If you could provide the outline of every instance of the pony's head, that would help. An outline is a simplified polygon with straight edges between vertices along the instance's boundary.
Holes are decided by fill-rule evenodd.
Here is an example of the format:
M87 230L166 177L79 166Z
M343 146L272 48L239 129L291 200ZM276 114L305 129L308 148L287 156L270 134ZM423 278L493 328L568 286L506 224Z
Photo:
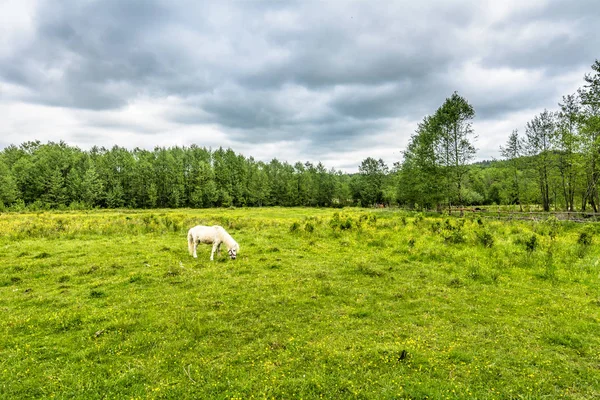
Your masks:
M234 249L230 249L229 248L228 253L231 259L235 260L236 258L236 250Z

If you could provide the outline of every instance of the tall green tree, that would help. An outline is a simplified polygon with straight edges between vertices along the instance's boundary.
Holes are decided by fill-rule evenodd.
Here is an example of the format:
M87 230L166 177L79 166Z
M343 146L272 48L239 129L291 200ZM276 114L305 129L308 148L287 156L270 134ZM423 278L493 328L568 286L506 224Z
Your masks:
M261 207L265 205L269 198L270 192L269 178L266 169L265 165L262 161L257 163L252 163L250 167L250 179L248 191L249 191L249 200L250 204Z
M103 199L104 193L103 183L98 175L94 166L90 165L86 171L79 187L81 199L84 203L91 207L94 207L100 205Z
M552 154L555 131L555 124L553 114L547 110L545 110L526 124L526 128L525 147L532 160L534 168L537 174L537 178L540 192L541 200L544 211L550 211L550 174L552 166Z
M563 96L563 103L559 103L560 109L557 114L556 123L556 133L554 136L554 147L558 153L558 168L560 173L562 193L567 211L575 211L574 200L577 187L577 176L578 162L580 150L580 139L578 130L580 117L580 108L578 96L573 95Z
M55 169L50 176L45 186L45 192L42 199L45 203L51 207L56 208L64 206L66 202L66 188L65 184L64 179L60 170Z
M20 195L16 181L9 167L5 164L4 160L0 159L0 206L8 206L15 202L20 196Z
M582 209L585 210L586 204L589 202L596 213L599 207L600 199L598 188L598 181L600 178L600 76L600 60L596 60L592 67L592 73L589 73L584 76L585 86L578 90L581 105L580 120L580 129L582 144L582 150L586 166L587 185L582 201Z
M439 138L437 142L438 159L442 162L446 179L446 194L449 205L454 198L460 205L464 204L464 181L468 171L468 163L474 158L476 150L472 143L474 136L471 120L475 117L475 111L466 99L454 92L436 112L435 117L436 127L439 131Z
M428 208L434 207L439 208L444 198L444 183L443 166L437 150L440 137L437 122L434 116L426 116L418 126L416 132L412 136L406 149L403 153L404 158L400 170L400 176L397 196L400 202L411 207Z
M501 148L501 155L509 164L511 170L512 180L510 202L518 204L522 212L521 191L519 177L522 167L521 157L523 154L523 141L519 136L517 130L513 130L505 146Z
M388 167L382 159L377 160L371 157L367 157L359 166L359 193L361 205L366 206L371 206L383 202L384 196L383 197L384 180L388 172Z

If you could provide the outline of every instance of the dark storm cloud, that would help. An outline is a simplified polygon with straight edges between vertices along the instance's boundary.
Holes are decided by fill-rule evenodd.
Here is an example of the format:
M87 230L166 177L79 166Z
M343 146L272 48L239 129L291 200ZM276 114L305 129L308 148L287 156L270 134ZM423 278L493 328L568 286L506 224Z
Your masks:
M163 110L161 117L172 123L187 126L211 124L237 143L269 143L300 140L315 154L362 149L370 142L363 139L388 130L393 120L418 121L435 110L455 90L467 97L482 120L498 120L515 111L551 107L565 94L555 83L566 73L591 65L600 52L596 23L600 5L592 0L578 2L552 1L538 5L518 6L496 19L490 3L459 1L411 2L319 2L315 1L277 2L266 1L236 2L145 0L112 0L104 1L42 1L35 11L33 34L15 43L11 51L0 52L0 81L28 89L12 96L14 100L73 109L119 111L140 98L162 101L175 98L177 105ZM161 131L100 115L86 118L90 126L151 134ZM529 85L494 75L517 70L539 80ZM480 77L464 73L467 64L481 67ZM486 85L497 80L502 84Z
M47 2L42 4L36 15L36 34L33 40L23 46L8 59L0 63L0 74L5 80L31 88L33 95L27 100L44 104L77 108L96 109L112 109L122 107L130 99L141 93L157 94L166 92L163 88L182 86L176 74L170 75L173 71L172 64L179 64L167 54L154 53L152 46L153 38L156 34L154 29L168 23L169 9L153 1L123 1L113 0L98 2Z

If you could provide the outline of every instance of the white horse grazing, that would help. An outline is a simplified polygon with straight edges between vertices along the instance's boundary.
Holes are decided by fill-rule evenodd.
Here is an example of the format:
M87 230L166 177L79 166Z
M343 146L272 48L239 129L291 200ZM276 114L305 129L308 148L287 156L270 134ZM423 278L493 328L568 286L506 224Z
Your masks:
M213 226L203 226L199 225L192 228L188 231L188 246L189 252L194 258L198 258L196 252L198 243L212 244L213 246L210 258L211 262L214 258L214 253L220 254L220 246L223 242L227 246L229 255L231 259L236 259L237 252L239 251L239 245L226 231L223 227L217 225Z

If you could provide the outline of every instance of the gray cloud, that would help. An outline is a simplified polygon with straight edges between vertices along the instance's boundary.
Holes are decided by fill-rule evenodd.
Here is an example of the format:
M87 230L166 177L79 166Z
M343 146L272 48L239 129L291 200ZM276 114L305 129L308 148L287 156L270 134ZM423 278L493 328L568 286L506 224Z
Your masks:
M395 2L213 2L150 0L69 1L55 2L41 1L34 11L30 34L13 33L11 50L0 52L0 82L24 89L5 93L3 103L19 102L59 108L63 112L87 110L80 127L72 132L63 131L64 140L82 143L81 134L87 126L109 130L113 128L141 135L159 135L163 128L142 126L124 116L117 120L102 113L123 111L141 99L165 105L159 116L166 123L185 127L210 126L224 133L233 143L275 143L279 141L301 141L303 154L327 155L365 149L371 138L388 131L396 119L416 122L432 112L455 90L466 96L476 109L477 117L484 121L499 121L518 111L555 107L569 83L553 84L576 71L591 65L600 52L595 16L600 12L600 3L590 0L575 3L553 0L537 5L507 7L503 12L495 2L474 5L469 1ZM403 144L412 132L398 132ZM476 65L478 77L468 72ZM526 85L519 72L530 78Z

